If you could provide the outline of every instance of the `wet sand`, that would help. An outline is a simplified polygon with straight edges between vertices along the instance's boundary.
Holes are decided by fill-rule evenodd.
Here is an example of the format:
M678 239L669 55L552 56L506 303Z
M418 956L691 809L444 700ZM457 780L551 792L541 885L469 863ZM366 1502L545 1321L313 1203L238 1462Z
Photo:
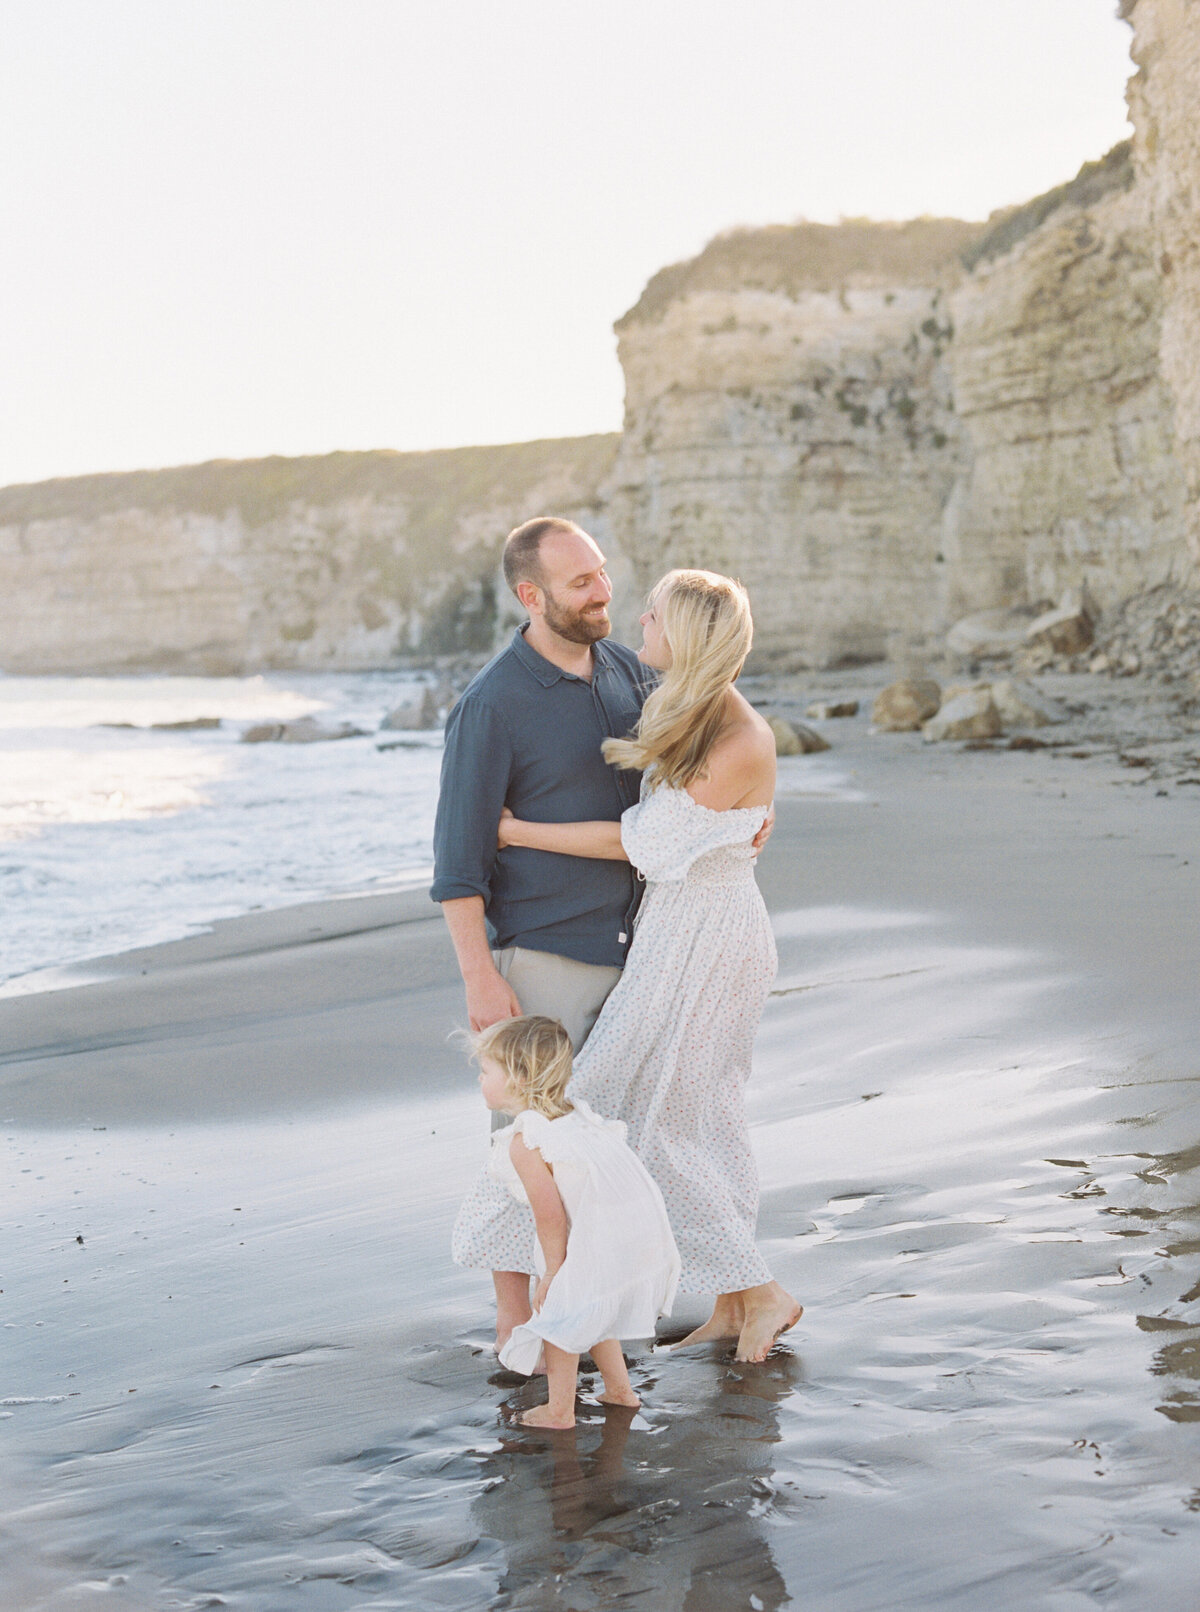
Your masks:
M316 905L219 925L211 936L110 961L103 983L0 1002L0 1111L6 1150L0 1601L6 1608L502 1609L637 1607L656 1612L764 1609L1192 1612L1200 1555L1200 941L1200 801L1136 790L1117 758L936 749L842 724L836 754L854 789L827 799L785 797L760 877L779 933L781 971L759 1042L750 1109L763 1183L762 1242L779 1276L807 1305L803 1322L760 1368L737 1366L723 1349L636 1355L641 1413L604 1411L587 1390L574 1435L526 1433L510 1419L541 1390L500 1373L488 1354L488 1281L448 1264L448 1228L487 1133L470 1072L445 1039L462 1008L442 923L420 894Z

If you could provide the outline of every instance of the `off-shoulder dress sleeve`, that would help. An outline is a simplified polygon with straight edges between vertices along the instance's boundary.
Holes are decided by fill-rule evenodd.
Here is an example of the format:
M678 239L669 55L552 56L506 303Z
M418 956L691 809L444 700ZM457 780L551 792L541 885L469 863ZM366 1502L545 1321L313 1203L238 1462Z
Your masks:
M683 881L696 859L712 851L740 844L749 845L767 815L768 807L715 811L697 804L685 790L659 787L623 813L621 820L621 841L631 863L649 883Z

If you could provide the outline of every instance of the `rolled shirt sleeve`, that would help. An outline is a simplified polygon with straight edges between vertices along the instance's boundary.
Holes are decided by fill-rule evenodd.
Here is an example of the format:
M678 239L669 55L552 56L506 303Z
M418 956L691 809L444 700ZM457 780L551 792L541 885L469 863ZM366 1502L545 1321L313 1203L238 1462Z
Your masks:
M513 764L513 748L509 730L501 713L485 700L468 692L453 708L446 725L439 797L434 830L435 874L429 895L437 902L478 895L489 901L497 853L497 828L509 788Z

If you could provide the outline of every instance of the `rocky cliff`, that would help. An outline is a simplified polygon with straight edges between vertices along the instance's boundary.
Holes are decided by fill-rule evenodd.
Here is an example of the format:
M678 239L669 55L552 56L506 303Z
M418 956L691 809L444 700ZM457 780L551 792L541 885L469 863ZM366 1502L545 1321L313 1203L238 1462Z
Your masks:
M1145 194L1135 183L1129 148L1123 144L1102 162L1088 165L1073 183L1003 217L966 255L972 270L951 298L955 335L947 356L960 432L961 466L942 532L946 614L951 618L985 607L1055 600L1069 588L1085 587L1102 610L1173 575L1185 560L1183 479L1175 442L1172 399L1159 364L1163 300Z
M490 649L504 604L496 589L497 542L513 524L549 509L583 521L604 538L595 489L613 460L615 436L420 453L346 453L310 458L211 463L177 470L85 477L0 490L0 670L11 672L82 672L151 669L216 673L283 667L346 669L393 665L407 657Z
M958 434L944 354L952 334L948 296L964 272L956 254L980 233L980 227L956 221L920 220L904 225L859 222L834 227L810 224L722 236L693 262L663 270L617 327L626 383L625 432L607 492L611 525L643 585L672 565L697 564L740 574L755 598L759 658L799 663L880 657L897 625L917 632L934 627L939 611L931 588L943 511L955 482Z
M1161 354L1162 374L1173 396L1179 455L1186 486L1186 530L1191 556L1200 563L1200 118L1200 7L1188 0L1123 0L1120 10L1133 27L1132 54L1138 70L1129 83L1127 96L1134 129L1139 188L1144 192L1153 232L1163 299Z
M1044 603L1081 584L1103 608L1176 574L1186 561L1184 476L1175 446L1174 401L1160 362L1165 297L1146 191L1137 184L1127 144L1059 188L982 226L947 220L800 226L723 236L695 260L660 273L617 327L627 386L625 433L607 493L613 529L644 582L674 563L700 563L740 573L755 597L760 657L784 663L823 664L926 651L956 616L988 606Z

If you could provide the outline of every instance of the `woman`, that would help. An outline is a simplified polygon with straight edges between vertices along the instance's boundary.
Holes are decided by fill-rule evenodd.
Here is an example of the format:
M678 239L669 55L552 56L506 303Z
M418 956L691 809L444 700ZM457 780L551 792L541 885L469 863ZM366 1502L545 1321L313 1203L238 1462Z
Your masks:
M801 1308L771 1276L754 1243L758 1189L742 1104L753 1040L777 965L769 921L753 875L753 839L770 809L775 777L775 745L770 728L733 686L751 645L752 625L747 596L738 582L705 571L673 570L656 586L641 622L645 639L638 658L663 674L631 739L605 742L607 761L643 772L641 800L618 823L537 824L504 816L499 843L565 854L631 860L648 882L623 977L608 999L577 1061L571 1088L603 1116L625 1120L630 1143L663 1193L682 1259L682 1289L718 1293L713 1315L683 1343L736 1337L738 1359L763 1360L775 1338L799 1319ZM505 1206L494 1213L474 1194L456 1228L456 1259L510 1270L529 1267L529 1226Z

